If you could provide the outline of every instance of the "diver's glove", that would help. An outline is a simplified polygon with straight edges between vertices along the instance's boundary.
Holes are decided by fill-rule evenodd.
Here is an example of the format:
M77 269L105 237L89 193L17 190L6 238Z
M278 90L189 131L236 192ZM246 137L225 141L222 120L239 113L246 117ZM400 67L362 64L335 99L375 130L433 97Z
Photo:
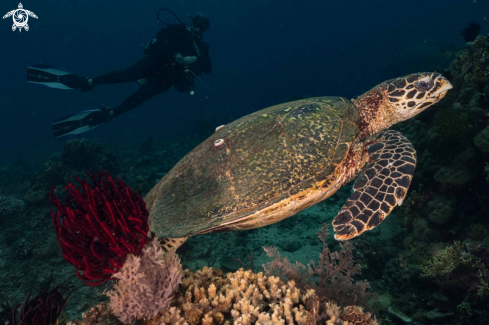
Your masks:
M58 82L59 82L72 89L78 90L84 92L91 90L94 86L92 79L88 79L88 78L71 74L67 74L58 77Z
M195 56L187 56L183 58L183 65L186 66L187 66L196 62L197 62L197 57Z
M93 127L94 127L98 125L107 123L111 121L115 118L115 115L113 111L108 107L104 107L90 114L89 117L88 124Z
M197 62L197 57L195 56L187 56L183 57L183 56L179 51L175 56L175 61L180 64L184 66L187 66L196 62Z

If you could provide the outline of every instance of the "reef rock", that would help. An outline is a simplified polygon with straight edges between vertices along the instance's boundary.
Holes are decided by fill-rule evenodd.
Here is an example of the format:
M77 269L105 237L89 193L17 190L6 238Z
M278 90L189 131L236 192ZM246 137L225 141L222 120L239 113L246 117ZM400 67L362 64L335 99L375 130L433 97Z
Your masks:
M439 224L445 224L451 219L453 215L453 211L451 207L455 203L440 195L437 195L433 200L428 202L427 206L430 211L429 218L430 221Z
M411 318L410 318L396 307L394 306L390 306L388 309L388 313L395 318L403 322L404 323L410 323L412 322Z
M489 154L489 126L487 126L487 127L477 134L473 140L475 145L479 150L485 154Z
M473 165L475 153L475 147L468 147L463 151L458 153L453 162L451 166L446 166L442 167L435 173L434 178L436 182L443 184L447 184L455 186L462 186L475 177L475 169Z
M434 179L438 182L442 184L448 184L456 186L460 186L466 184L471 178L471 177L466 169L457 167L453 168L447 167L443 167L438 170L438 172L434 175Z
M441 240L442 238L440 234L436 231L430 228L427 221L424 219L419 219L413 223L413 228L412 235L411 235L415 240L423 242L429 243ZM407 241L405 243L404 242L405 248L407 244L409 247L409 243ZM410 238L409 236L405 239Z

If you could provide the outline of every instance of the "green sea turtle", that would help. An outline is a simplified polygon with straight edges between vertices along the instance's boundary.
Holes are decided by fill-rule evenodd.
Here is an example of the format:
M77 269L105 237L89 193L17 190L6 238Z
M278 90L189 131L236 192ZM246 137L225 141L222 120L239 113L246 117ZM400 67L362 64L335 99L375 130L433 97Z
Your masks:
M318 97L284 103L255 112L217 129L215 133L186 155L145 197L150 214L150 227L162 241L162 245L179 246L188 236L214 232L250 229L272 224L291 216L329 197L363 171L354 184L351 196L333 221L336 240L348 240L378 226L396 205L401 205L405 197L415 169L416 153L411 143L400 132L386 129L395 123L409 119L439 101L452 86L440 73L418 73L384 82L355 99L349 100L339 97Z

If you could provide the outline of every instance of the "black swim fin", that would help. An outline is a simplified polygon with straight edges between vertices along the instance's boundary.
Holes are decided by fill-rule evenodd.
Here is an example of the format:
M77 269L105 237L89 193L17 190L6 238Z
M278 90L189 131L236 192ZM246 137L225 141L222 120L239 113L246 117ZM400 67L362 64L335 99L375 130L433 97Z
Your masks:
M62 139L69 139L91 130L102 124L110 122L113 118L113 116L107 108L103 108L105 109L88 110L66 115L55 120L52 125L55 137Z
M90 89L87 78L75 75L63 70L47 65L39 64L28 67L27 78L29 83L33 85L48 88L85 91Z

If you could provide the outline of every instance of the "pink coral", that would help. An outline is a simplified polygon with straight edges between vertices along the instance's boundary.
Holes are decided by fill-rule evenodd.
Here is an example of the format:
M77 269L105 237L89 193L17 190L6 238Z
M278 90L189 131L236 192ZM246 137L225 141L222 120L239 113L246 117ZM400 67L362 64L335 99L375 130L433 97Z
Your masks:
M113 275L118 281L111 290L106 293L110 298L110 306L112 311L123 323L128 324L137 319L147 319L156 315L170 305L172 298L172 294L181 282L181 276L182 272L179 258L172 249L166 253L161 249L157 239L154 239L145 246L140 257L132 254L128 255L125 263L122 267L119 272Z
M268 256L275 258L270 262L263 266L266 274L279 276L283 281L293 280L299 288L303 291L313 288L320 298L337 301L339 305L344 306L356 304L362 306L367 306L368 294L365 292L370 286L367 281L354 281L352 277L357 274L360 274L360 265L354 263L350 242L340 243L341 251L332 252L327 245L326 241L328 224L323 224L322 228L318 233L318 237L323 244L323 250L320 254L318 263L317 264L312 261L306 266L298 262L294 265L290 263L286 257L282 258L275 247L263 247Z

